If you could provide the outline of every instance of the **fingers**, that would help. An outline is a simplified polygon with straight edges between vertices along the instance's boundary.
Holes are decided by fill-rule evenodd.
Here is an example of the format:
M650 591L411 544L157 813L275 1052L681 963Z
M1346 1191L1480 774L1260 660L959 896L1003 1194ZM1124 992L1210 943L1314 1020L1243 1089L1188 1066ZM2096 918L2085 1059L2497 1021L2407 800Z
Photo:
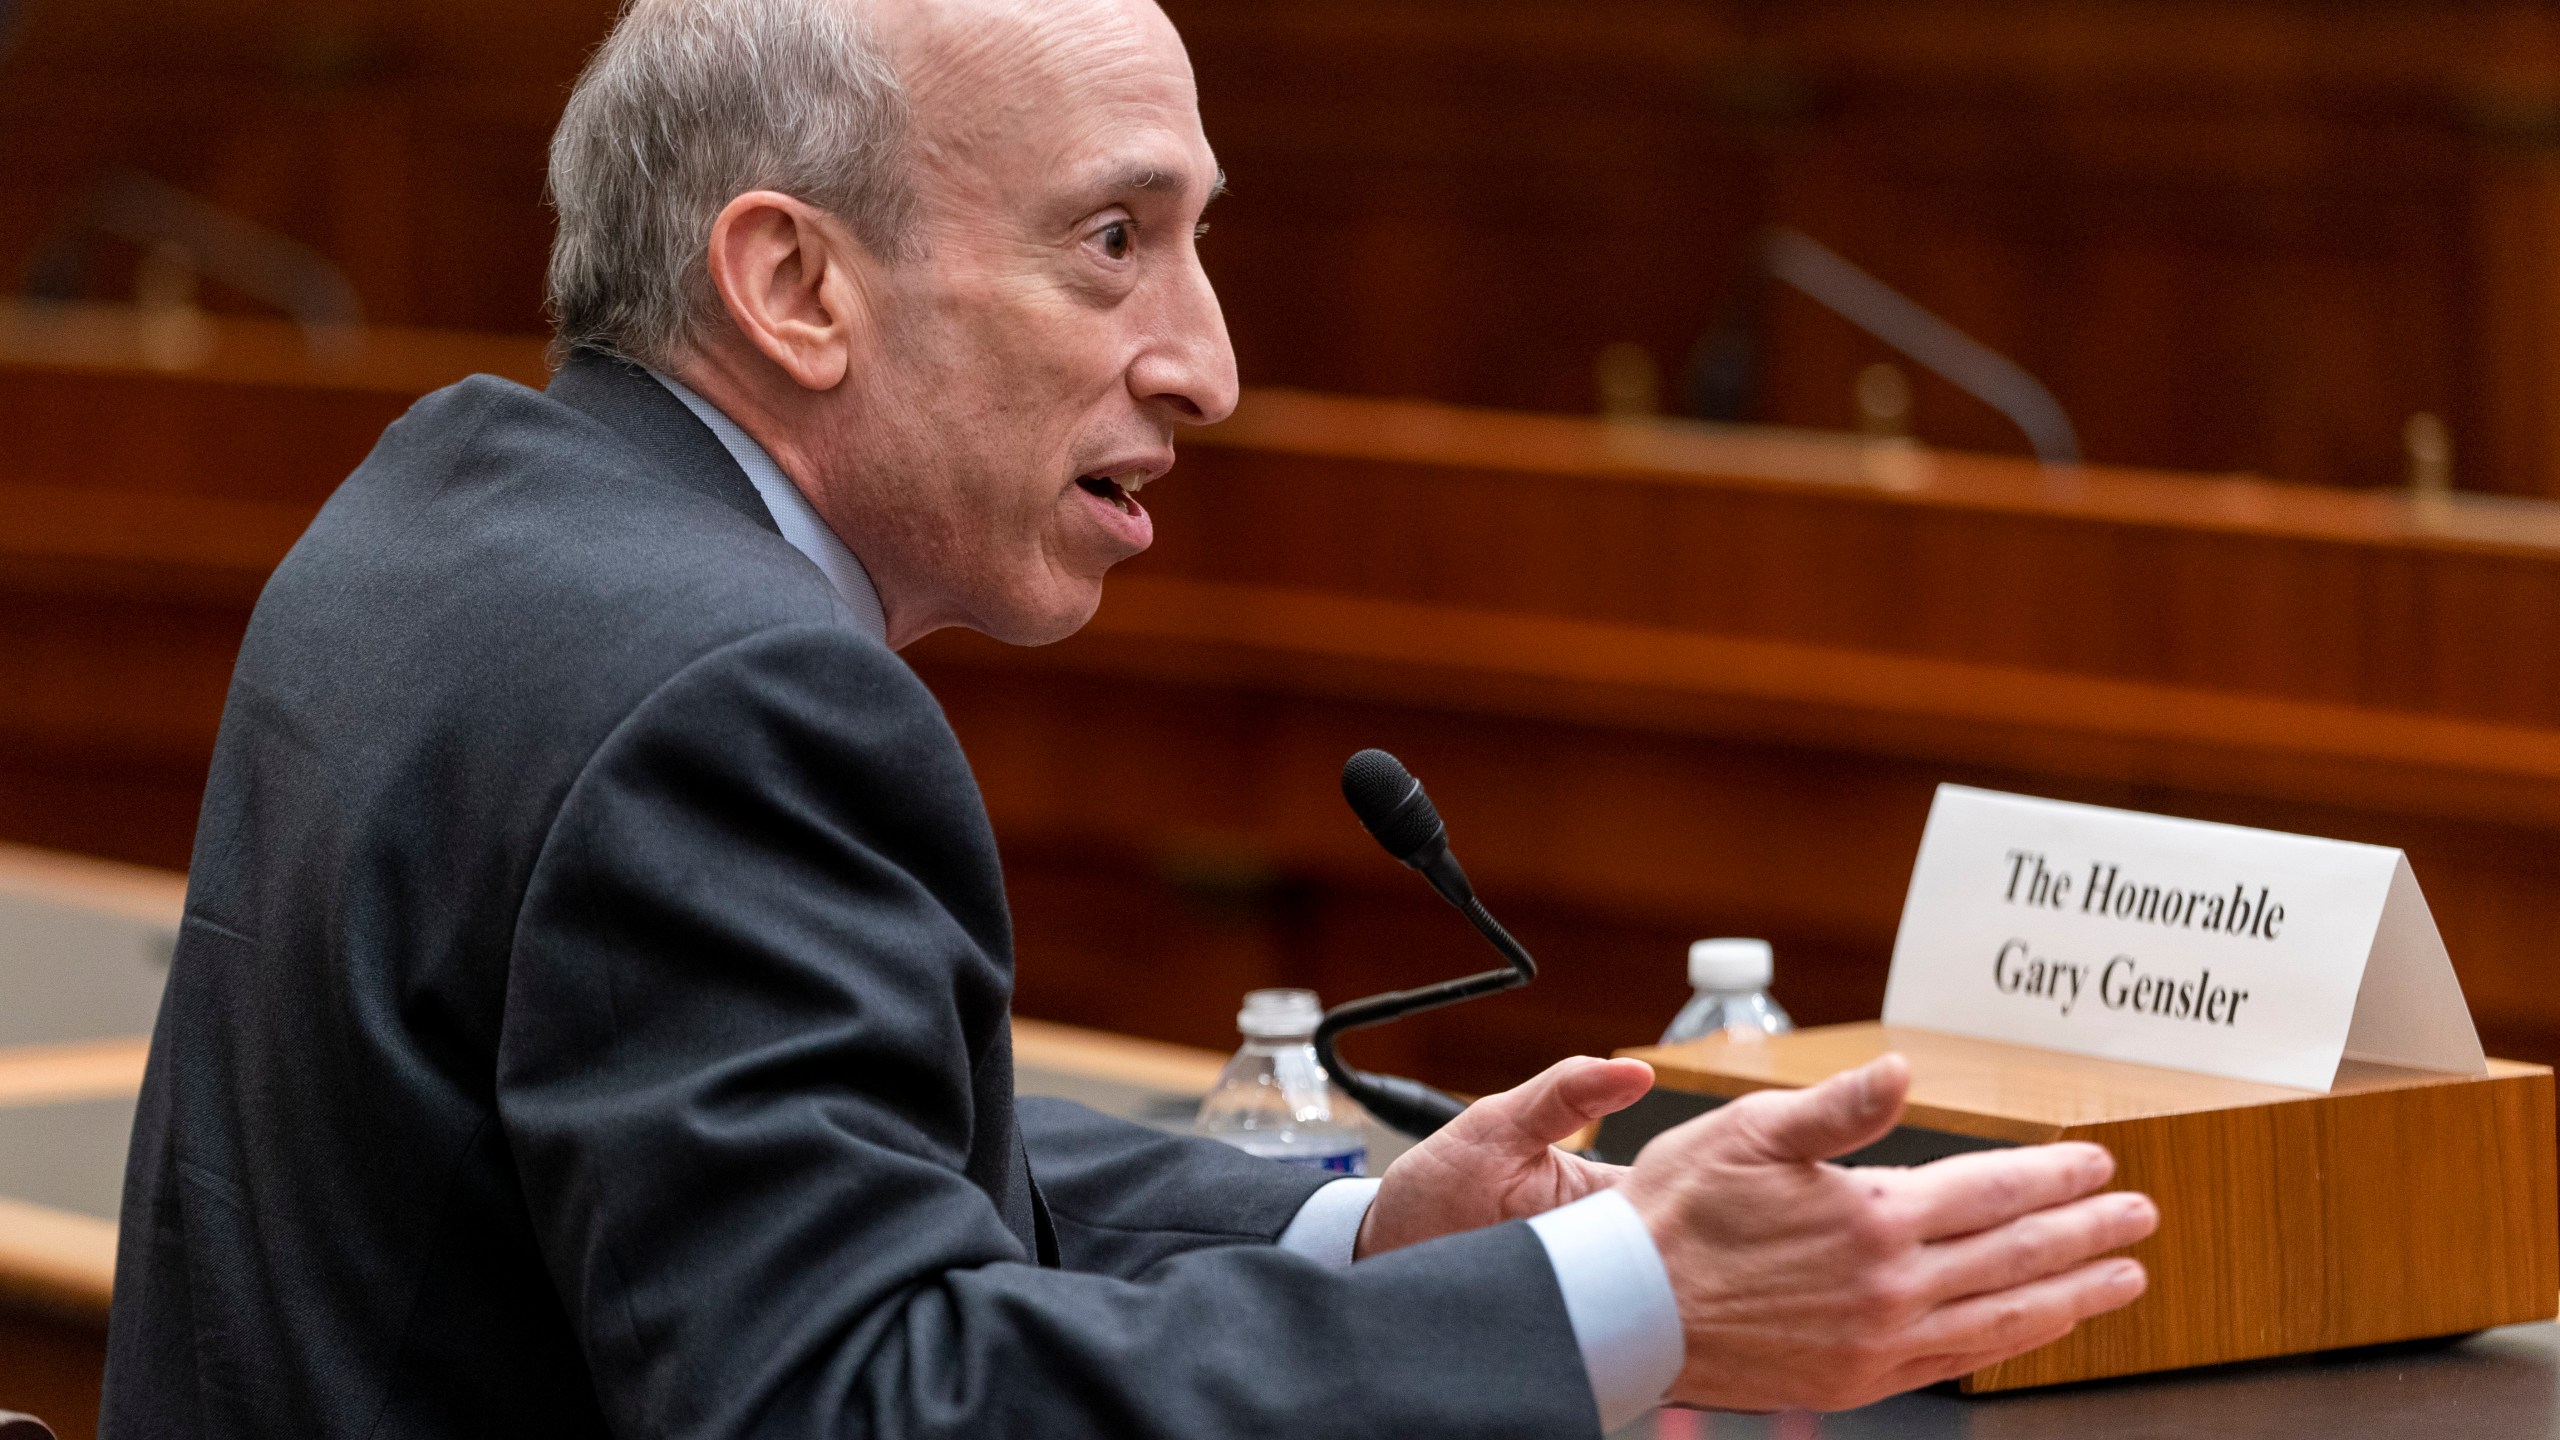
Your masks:
M1898 1123L1909 1084L1909 1066L1899 1054L1888 1054L1855 1070L1844 1072L1804 1091L1758 1093L1720 1112L1712 1112L1699 1123L1713 1123L1720 1116L1767 1159L1786 1161L1823 1161L1858 1149L1883 1137Z
M1923 1240L1937 1240L1991 1229L2021 1215L2068 1202L2102 1187L2114 1175L2114 1159L2102 1146L2076 1142L1959 1155L1882 1177L1895 1201Z
M1921 1354L1974 1359L1973 1369L2048 1343L2088 1317L2122 1307L2140 1296L2148 1280L2139 1262L2118 1258L2091 1262L2024 1285L1971 1297L1942 1306L1920 1321L1909 1339Z
M1933 1356L1910 1362L1893 1372L1877 1390L1877 1399L1968 1375L2017 1355L2026 1353L2063 1338L2073 1328L2066 1323L2039 1337L2033 1337L2014 1349L1978 1352L1956 1356Z
M1479 1100L1461 1115L1471 1137L1487 1143L1510 1144L1535 1151L1562 1140L1593 1121L1631 1105L1649 1091L1654 1076L1650 1066L1639 1060L1578 1057L1561 1061L1516 1088Z
M2136 1243L2157 1228L2158 1212L2146 1195L2115 1192L2032 1213L1993 1229L1924 1247L1919 1258L1923 1267L1922 1292L1935 1300L1950 1300L2007 1290L2069 1269L2108 1251Z
M2021 1277L1996 1289L1957 1289L1965 1298L1931 1309L1904 1338L1916 1356L1891 1369L1873 1392L1879 1397L1962 1376L2061 1340L2080 1321L2136 1301L2150 1282L2139 1263L2122 1258L2074 1264L2057 1256L2086 1255L2139 1240L2158 1224L2158 1209L2140 1194L2106 1194L2058 1209L2047 1209L1999 1230L1929 1247L1947 1253L1973 1249L1976 1281L2007 1271ZM2017 1231L2017 1250L1999 1254L1999 1243Z

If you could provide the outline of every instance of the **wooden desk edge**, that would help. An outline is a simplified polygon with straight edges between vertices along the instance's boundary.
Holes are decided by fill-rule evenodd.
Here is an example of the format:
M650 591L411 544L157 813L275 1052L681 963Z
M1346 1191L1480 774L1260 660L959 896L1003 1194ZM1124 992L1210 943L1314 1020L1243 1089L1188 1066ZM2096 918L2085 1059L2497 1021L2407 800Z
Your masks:
M73 908L98 911L176 928L182 920L187 883L185 874L0 841L0 893Z
M148 1056L149 1036L131 1036L61 1044L0 1048L0 1109L88 1100L124 1098L138 1094Z
M2547 554L2560 547L2560 507L2542 499L2466 492L2444 498L2286 482L2260 476L2166 471L2103 465L2047 467L2021 457L1879 446L1858 434L1664 419L1637 422L1255 386L1231 418L1187 438L1185 443L1330 460L1569 475L1582 480L1778 489L1866 498L1881 503L2195 528L2301 539L2496 553Z
M1191 1095L1204 1094L1213 1087L1228 1058L1215 1052L1018 1017L1013 1020L1014 1059L1017 1067L1040 1069L1079 1077Z
M119 1227L112 1221L0 1196L0 1299L13 1305L100 1326L106 1323L114 1281Z
M1914 1061L1914 1082L1904 1115L1910 1125L1991 1139L2040 1144L2101 1124L2160 1118L2243 1105L2310 1103L2335 1096L2463 1083L2552 1077L2550 1066L2490 1058L2484 1076L2435 1073L2347 1061L2331 1090L2303 1090L1868 1021L1801 1031L1744 1046L1712 1038L1677 1045L1641 1047L1617 1052L1653 1064L1660 1084L1733 1099L1760 1089L1801 1088L1889 1051L1902 1051ZM1938 1081L1928 1071L1932 1053L2014 1061L2020 1071L2057 1082L2037 1090L2032 1104L1942 1093L1962 1086ZM2074 1104L2071 1089L2108 1096L2105 1105Z

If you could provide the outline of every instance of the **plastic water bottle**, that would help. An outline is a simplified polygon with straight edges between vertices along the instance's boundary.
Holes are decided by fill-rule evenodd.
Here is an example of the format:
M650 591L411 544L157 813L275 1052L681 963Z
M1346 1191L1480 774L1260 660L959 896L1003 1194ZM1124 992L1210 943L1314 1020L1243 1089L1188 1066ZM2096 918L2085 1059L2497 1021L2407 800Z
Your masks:
M1688 951L1688 971L1695 993L1662 1037L1664 1045L1725 1032L1733 1039L1747 1039L1794 1030L1793 1021L1768 993L1773 973L1773 949L1764 939L1718 938L1695 941Z
M1194 1130L1259 1156L1350 1177L1365 1174L1367 1150L1359 1107L1330 1083L1318 1062L1311 1038L1322 1013L1315 992L1299 989L1264 989L1248 993L1237 1021L1244 1041L1201 1106Z

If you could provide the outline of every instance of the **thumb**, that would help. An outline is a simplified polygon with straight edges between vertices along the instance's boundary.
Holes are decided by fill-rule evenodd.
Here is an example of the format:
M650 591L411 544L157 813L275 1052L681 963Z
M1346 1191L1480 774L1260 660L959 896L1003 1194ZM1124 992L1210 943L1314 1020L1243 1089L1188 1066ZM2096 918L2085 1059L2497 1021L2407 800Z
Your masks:
M1749 1098L1748 1118L1743 1132L1768 1159L1799 1161L1825 1161L1871 1144L1892 1130L1901 1116L1910 1080L1907 1062L1899 1054L1889 1053L1865 1065L1800 1091L1765 1091Z
M1653 1069L1640 1060L1575 1057L1560 1062L1513 1089L1480 1099L1463 1112L1452 1128L1463 1124L1468 1140L1531 1152L1540 1151L1568 1137L1595 1120L1631 1105L1652 1087Z

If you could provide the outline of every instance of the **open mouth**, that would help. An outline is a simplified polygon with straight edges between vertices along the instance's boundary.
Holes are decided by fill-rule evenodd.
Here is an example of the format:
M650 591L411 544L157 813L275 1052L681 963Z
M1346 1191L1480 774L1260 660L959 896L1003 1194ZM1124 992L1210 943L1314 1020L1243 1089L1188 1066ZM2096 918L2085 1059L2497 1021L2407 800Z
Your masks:
M1088 493L1116 506L1124 513L1134 516L1143 512L1134 491L1145 483L1143 477L1133 476L1134 485L1124 484L1121 478L1104 475L1080 476L1076 483Z

